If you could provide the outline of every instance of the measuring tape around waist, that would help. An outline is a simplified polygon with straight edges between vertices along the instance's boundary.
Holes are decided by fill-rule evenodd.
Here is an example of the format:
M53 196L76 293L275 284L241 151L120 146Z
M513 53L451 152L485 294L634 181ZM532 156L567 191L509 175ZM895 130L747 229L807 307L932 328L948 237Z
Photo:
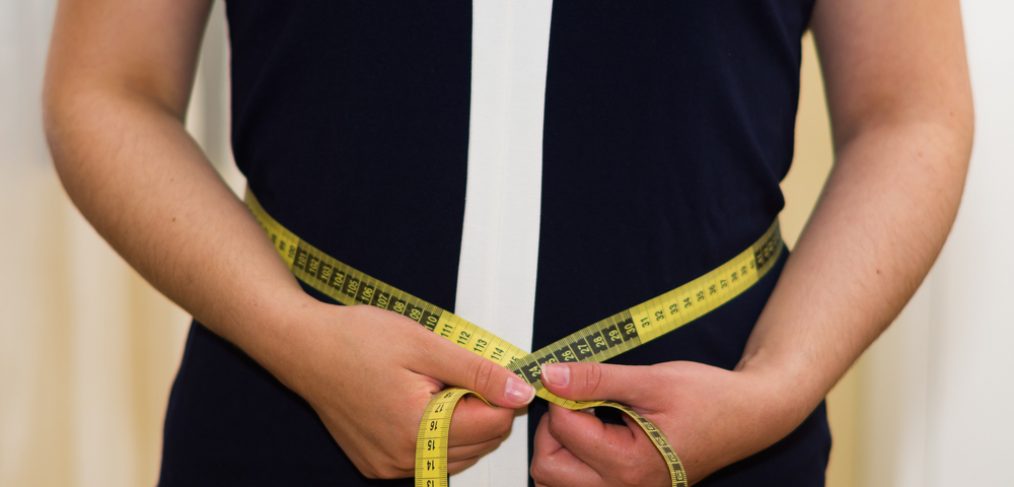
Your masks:
M279 255L297 278L312 288L344 305L367 304L403 315L460 346L509 369L535 388L537 396L560 406L574 410L601 407L616 408L635 420L662 456L668 468L672 487L686 487L688 483L682 463L662 432L648 420L628 406L610 401L573 401L553 395L540 383L541 368L545 363L587 361L602 362L683 326L716 309L750 288L770 270L780 255L784 244L776 220L760 238L736 256L710 271L674 289L583 328L532 353L528 353L461 317L354 269L304 241L268 214L248 190L245 199L248 207L267 233ZM415 486L420 487L447 487L447 440L454 408L465 395L476 393L460 388L449 388L435 395L425 409L418 433L415 463Z

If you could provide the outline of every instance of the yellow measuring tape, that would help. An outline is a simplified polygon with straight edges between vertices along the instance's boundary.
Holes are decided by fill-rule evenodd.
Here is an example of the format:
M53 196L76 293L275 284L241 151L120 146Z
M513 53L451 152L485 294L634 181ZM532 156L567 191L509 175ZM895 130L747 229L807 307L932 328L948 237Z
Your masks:
M682 463L662 432L630 407L612 401L574 401L561 398L546 390L540 380L542 365L548 363L586 361L602 362L687 324L728 302L752 286L770 270L782 251L783 245L777 219L760 239L729 261L681 286L588 326L532 353L528 353L461 317L378 280L341 262L302 240L269 215L248 191L245 202L267 233L281 257L297 278L314 289L344 305L367 304L403 315L456 344L509 369L535 388L538 396L554 404L573 410L601 407L615 408L632 417L656 447L666 463L673 487L686 487L688 483ZM460 399L473 392L459 388L449 388L435 395L425 409L418 433L415 463L415 486L420 487L447 487L447 441L454 408Z

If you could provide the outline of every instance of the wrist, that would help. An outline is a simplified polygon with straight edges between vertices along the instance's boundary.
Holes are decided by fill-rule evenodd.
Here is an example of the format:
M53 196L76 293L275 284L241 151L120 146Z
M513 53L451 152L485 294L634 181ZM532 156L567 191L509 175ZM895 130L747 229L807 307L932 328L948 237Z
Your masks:
M250 318L236 343L251 357L289 388L302 395L302 385L311 373L314 358L319 356L319 350L327 345L320 343L324 335L322 326L334 326L341 321L346 307L323 303L297 288L293 291L272 298L270 305L264 307L259 314Z
M763 402L769 406L771 416L776 416L791 420L793 428L805 419L823 399L827 391L821 384L813 366L805 361L801 354L779 354L764 348L748 348L737 365L735 371L749 378L751 382L759 385L765 396Z

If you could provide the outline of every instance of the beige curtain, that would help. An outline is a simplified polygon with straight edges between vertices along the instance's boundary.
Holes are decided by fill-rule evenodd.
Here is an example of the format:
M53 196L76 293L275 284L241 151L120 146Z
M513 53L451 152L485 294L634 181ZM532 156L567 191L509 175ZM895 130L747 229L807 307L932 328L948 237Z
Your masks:
M972 160L961 209L947 244L931 273L904 311L831 394L829 406L835 443L829 475L829 485L924 486L967 485L1014 486L1014 471L1008 466L1014 435L1014 381L1010 378L1014 365L1014 312L1010 306L1014 283L1014 226L1010 217L1014 209L1014 68L1014 30L1010 29L1014 3L966 0L962 4L970 71L976 105L976 134ZM798 221L793 211L805 211L810 192L793 184L815 179L824 168L829 144L820 139L826 131L822 99L818 107L816 60L808 54L804 59L803 92L798 130L797 161L785 184L788 221Z
M169 388L180 358L189 317L144 283L96 234L67 199L52 168L41 129L40 100L44 61L56 0L0 1L0 218L3 223L2 246L4 258L0 262L0 466L0 486L133 486L154 484L157 473L162 421ZM188 125L212 158L229 167L227 138L224 24L218 6L211 23ZM240 186L234 170L225 171L228 181Z
M894 325L869 351L859 369L863 395L857 398L861 452L856 461L863 466L858 480L865 485L943 486L956 485L1014 486L1014 469L1010 468L1014 430L1014 306L1014 170L1014 56L1013 3L982 0L965 0L962 4L973 90L976 101L976 138L965 193L951 236L929 277Z

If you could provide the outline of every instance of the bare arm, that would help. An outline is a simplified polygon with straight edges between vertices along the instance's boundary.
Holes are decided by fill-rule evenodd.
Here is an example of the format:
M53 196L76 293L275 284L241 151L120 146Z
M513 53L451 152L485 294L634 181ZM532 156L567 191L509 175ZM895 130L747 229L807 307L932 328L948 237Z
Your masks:
M890 324L924 278L940 250L954 220L964 185L972 140L973 112L958 1L954 0L916 0L892 2L820 0L812 22L824 69L837 159L822 196L748 344L741 367L778 369L796 393L800 408L808 410L819 401L865 349Z
M62 0L59 7L52 42L44 96L46 130L57 170L70 197L94 226L146 279L219 335L236 344L308 401L358 468L369 477L410 477L415 435L424 404L445 383L473 388L499 406L519 407L532 398L507 394L507 384L520 382L520 396L532 389L507 371L440 338L407 319L374 308L333 306L317 302L301 291L243 204L227 188L184 128L183 120L194 74L197 53L211 0ZM455 410L455 429L451 431L449 457L451 471L461 470L498 445L511 426L512 411L488 407L476 399Z
M301 292L245 209L222 181L183 126L199 46L211 0L189 0L181 2L129 2L93 1L61 1L53 35L44 97L46 129L57 170L69 195L97 230L150 282L204 323L212 324L216 331L264 360L273 351L263 345L285 335L273 324L282 323L283 307L302 301ZM256 319L259 314L277 318L272 320Z
M749 340L739 366L733 372L693 362L672 362L645 367L593 364L570 364L544 368L543 381L553 393L573 399L615 399L635 406L666 432L695 482L778 441L799 425L870 343L888 326L917 288L937 256L954 219L963 188L972 137L972 107L958 0L818 0L812 23L824 67L836 149L836 163L823 194ZM589 485L668 485L665 467L644 435L622 426L604 424L593 417L552 407L536 432L532 472L538 486Z

